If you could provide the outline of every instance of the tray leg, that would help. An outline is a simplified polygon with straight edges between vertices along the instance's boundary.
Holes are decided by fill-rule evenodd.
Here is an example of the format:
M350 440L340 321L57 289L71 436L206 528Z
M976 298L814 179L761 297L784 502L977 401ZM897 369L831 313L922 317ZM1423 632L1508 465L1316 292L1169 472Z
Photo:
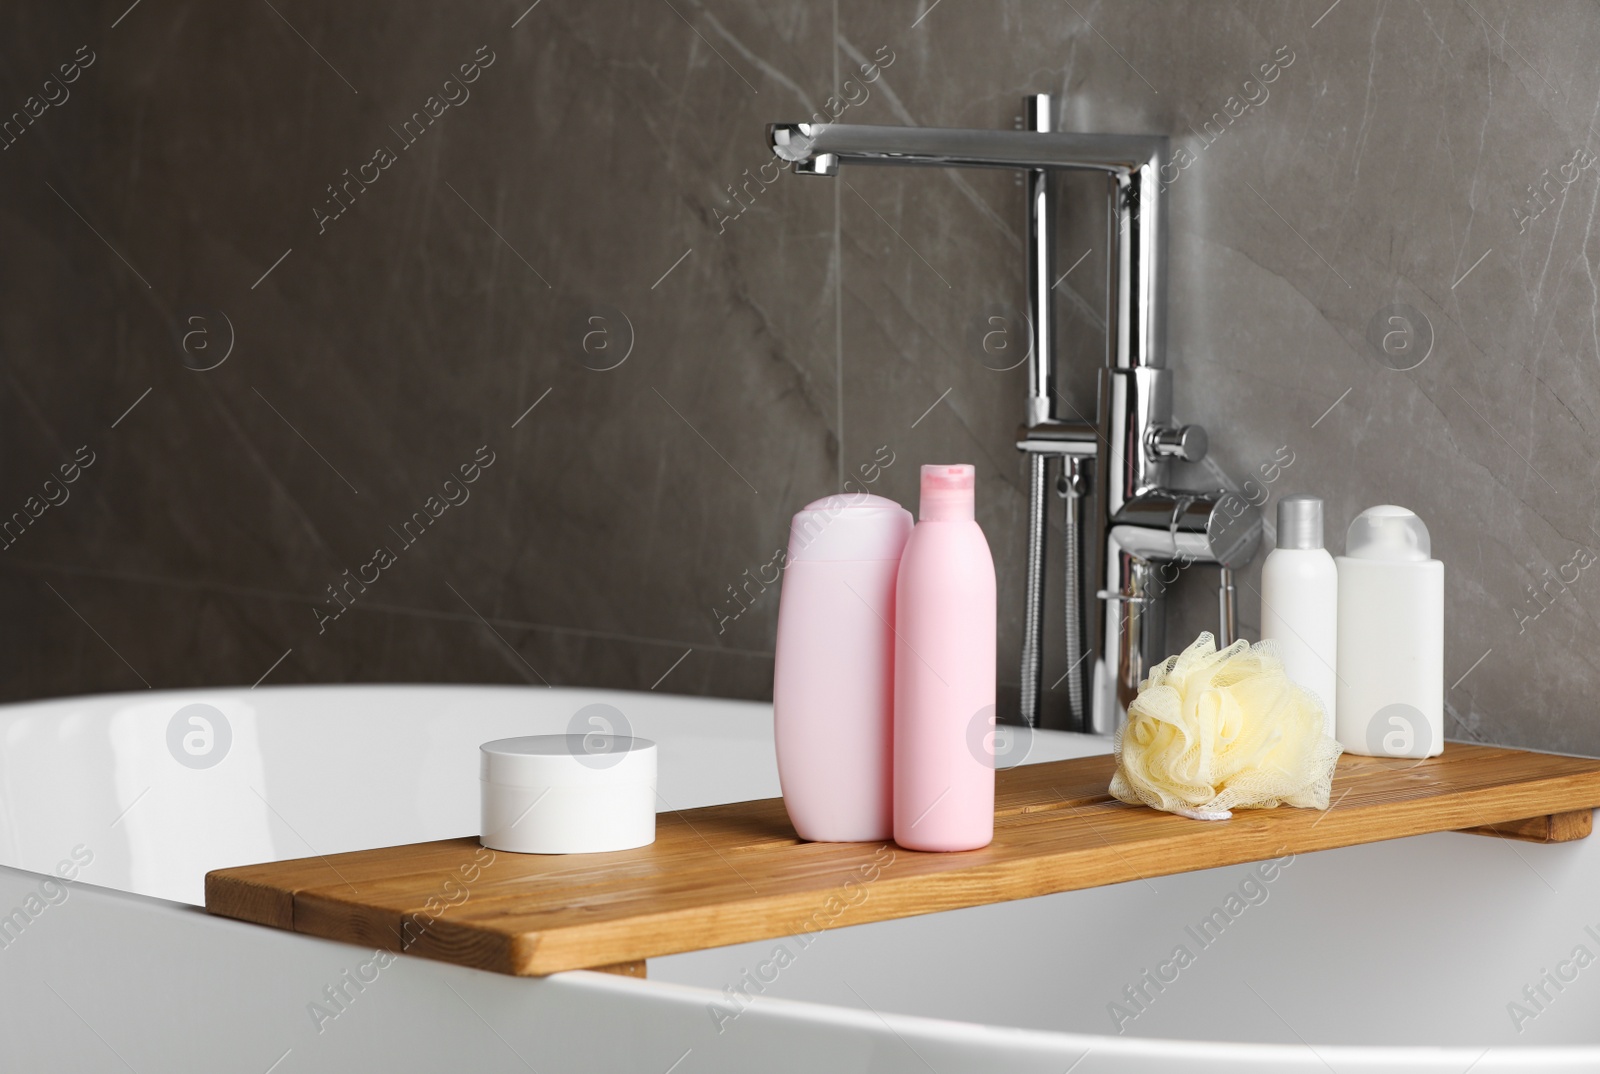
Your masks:
M610 964L601 966L589 967L592 972L601 972L644 979L647 977L647 965L646 960L641 959L634 961Z
M1464 833L1496 836L1524 841L1543 843L1567 842L1585 838L1590 835L1593 827L1593 810L1586 809L1534 817L1459 830Z

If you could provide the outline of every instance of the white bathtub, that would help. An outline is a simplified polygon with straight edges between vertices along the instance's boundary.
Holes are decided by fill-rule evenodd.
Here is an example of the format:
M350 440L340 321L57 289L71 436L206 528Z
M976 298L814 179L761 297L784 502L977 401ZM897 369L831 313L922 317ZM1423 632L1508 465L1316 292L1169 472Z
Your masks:
M645 981L584 972L521 980L402 956L372 979L372 951L204 915L201 879L213 867L465 835L477 828L476 744L505 735L560 732L583 705L609 703L660 745L663 809L776 795L768 705L591 690L399 686L232 690L112 695L0 707L0 1018L0 1071L454 1071L843 1072L1376 1071L1600 1070L1600 965L1572 959L1578 947L1600 959L1600 838L1548 847L1445 834L1301 857L1273 868L1236 867L971 910L652 960ZM1105 751L1102 739L1041 735L1032 760ZM226 750L200 726L173 717L196 703L224 713L232 739ZM1198 939L1195 928L1219 906L1225 923ZM343 985L348 1001L332 1004L326 990Z

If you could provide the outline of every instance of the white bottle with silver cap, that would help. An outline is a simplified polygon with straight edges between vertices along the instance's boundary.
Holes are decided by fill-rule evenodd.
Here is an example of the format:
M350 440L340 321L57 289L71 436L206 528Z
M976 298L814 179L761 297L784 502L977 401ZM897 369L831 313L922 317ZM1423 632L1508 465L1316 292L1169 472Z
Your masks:
M1332 738L1336 727L1338 616L1338 574L1334 560L1324 546L1323 500L1312 495L1295 494L1282 497L1277 504L1277 546L1264 560L1261 583L1261 637L1274 643L1290 679L1315 694L1324 708L1326 733Z
M1347 752L1371 756L1426 758L1443 751L1443 664L1444 566L1432 557L1428 529L1414 513L1402 507L1383 505L1364 510L1349 526L1345 554L1337 559L1339 593L1337 739Z

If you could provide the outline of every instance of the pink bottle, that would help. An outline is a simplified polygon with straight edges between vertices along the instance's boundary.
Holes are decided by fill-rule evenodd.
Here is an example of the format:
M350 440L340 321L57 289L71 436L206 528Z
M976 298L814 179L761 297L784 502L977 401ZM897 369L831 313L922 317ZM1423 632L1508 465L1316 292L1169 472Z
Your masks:
M784 802L797 835L812 841L870 841L892 837L893 624L896 577L902 550L913 527L910 513L892 500L865 494L845 494L817 500L795 515L781 590L776 645L774 691L776 752Z
M975 519L975 472L971 465L922 466L919 518L902 555L897 581L894 719L894 841L908 850L955 851L982 848L993 839L994 797L993 737L996 691L996 582L992 556Z

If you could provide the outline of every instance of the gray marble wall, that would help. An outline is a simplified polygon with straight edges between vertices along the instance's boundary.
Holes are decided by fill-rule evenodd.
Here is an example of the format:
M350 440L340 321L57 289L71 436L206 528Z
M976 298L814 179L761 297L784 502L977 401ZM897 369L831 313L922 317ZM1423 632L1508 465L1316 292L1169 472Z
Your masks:
M1397 501L1421 513L1447 566L1449 734L1458 738L1600 754L1595 578L1600 266L1592 227L1600 200L1600 9L1581 2L1262 3L690 0L343 3L153 0L67 6L24 0L1 13L0 111L21 113L0 136L0 505L31 517L0 551L5 698L207 684L406 680L586 684L746 697L769 694L777 590L744 583L766 572L795 508L854 476L909 504L920 461L974 461L1002 590L1001 668L1014 689L1025 506L1013 436L1026 376L981 347L985 327L1023 302L1021 191L1013 175L856 169L829 183L766 168L763 124L838 108L843 121L1009 128L1025 92L1057 93L1062 128L1168 133L1190 162L1171 184L1171 350L1180 416L1211 428L1215 467L1190 476L1271 498L1302 489L1326 496L1335 532L1362 506ZM1091 255L1062 282L1067 383L1085 410L1102 340L1100 259ZM1093 185L1069 185L1063 266L1103 234ZM1192 579L1173 637L1205 627L1211 579ZM1392 305L1402 305L1409 356L1377 348ZM1245 628L1255 627L1254 572L1243 580Z

